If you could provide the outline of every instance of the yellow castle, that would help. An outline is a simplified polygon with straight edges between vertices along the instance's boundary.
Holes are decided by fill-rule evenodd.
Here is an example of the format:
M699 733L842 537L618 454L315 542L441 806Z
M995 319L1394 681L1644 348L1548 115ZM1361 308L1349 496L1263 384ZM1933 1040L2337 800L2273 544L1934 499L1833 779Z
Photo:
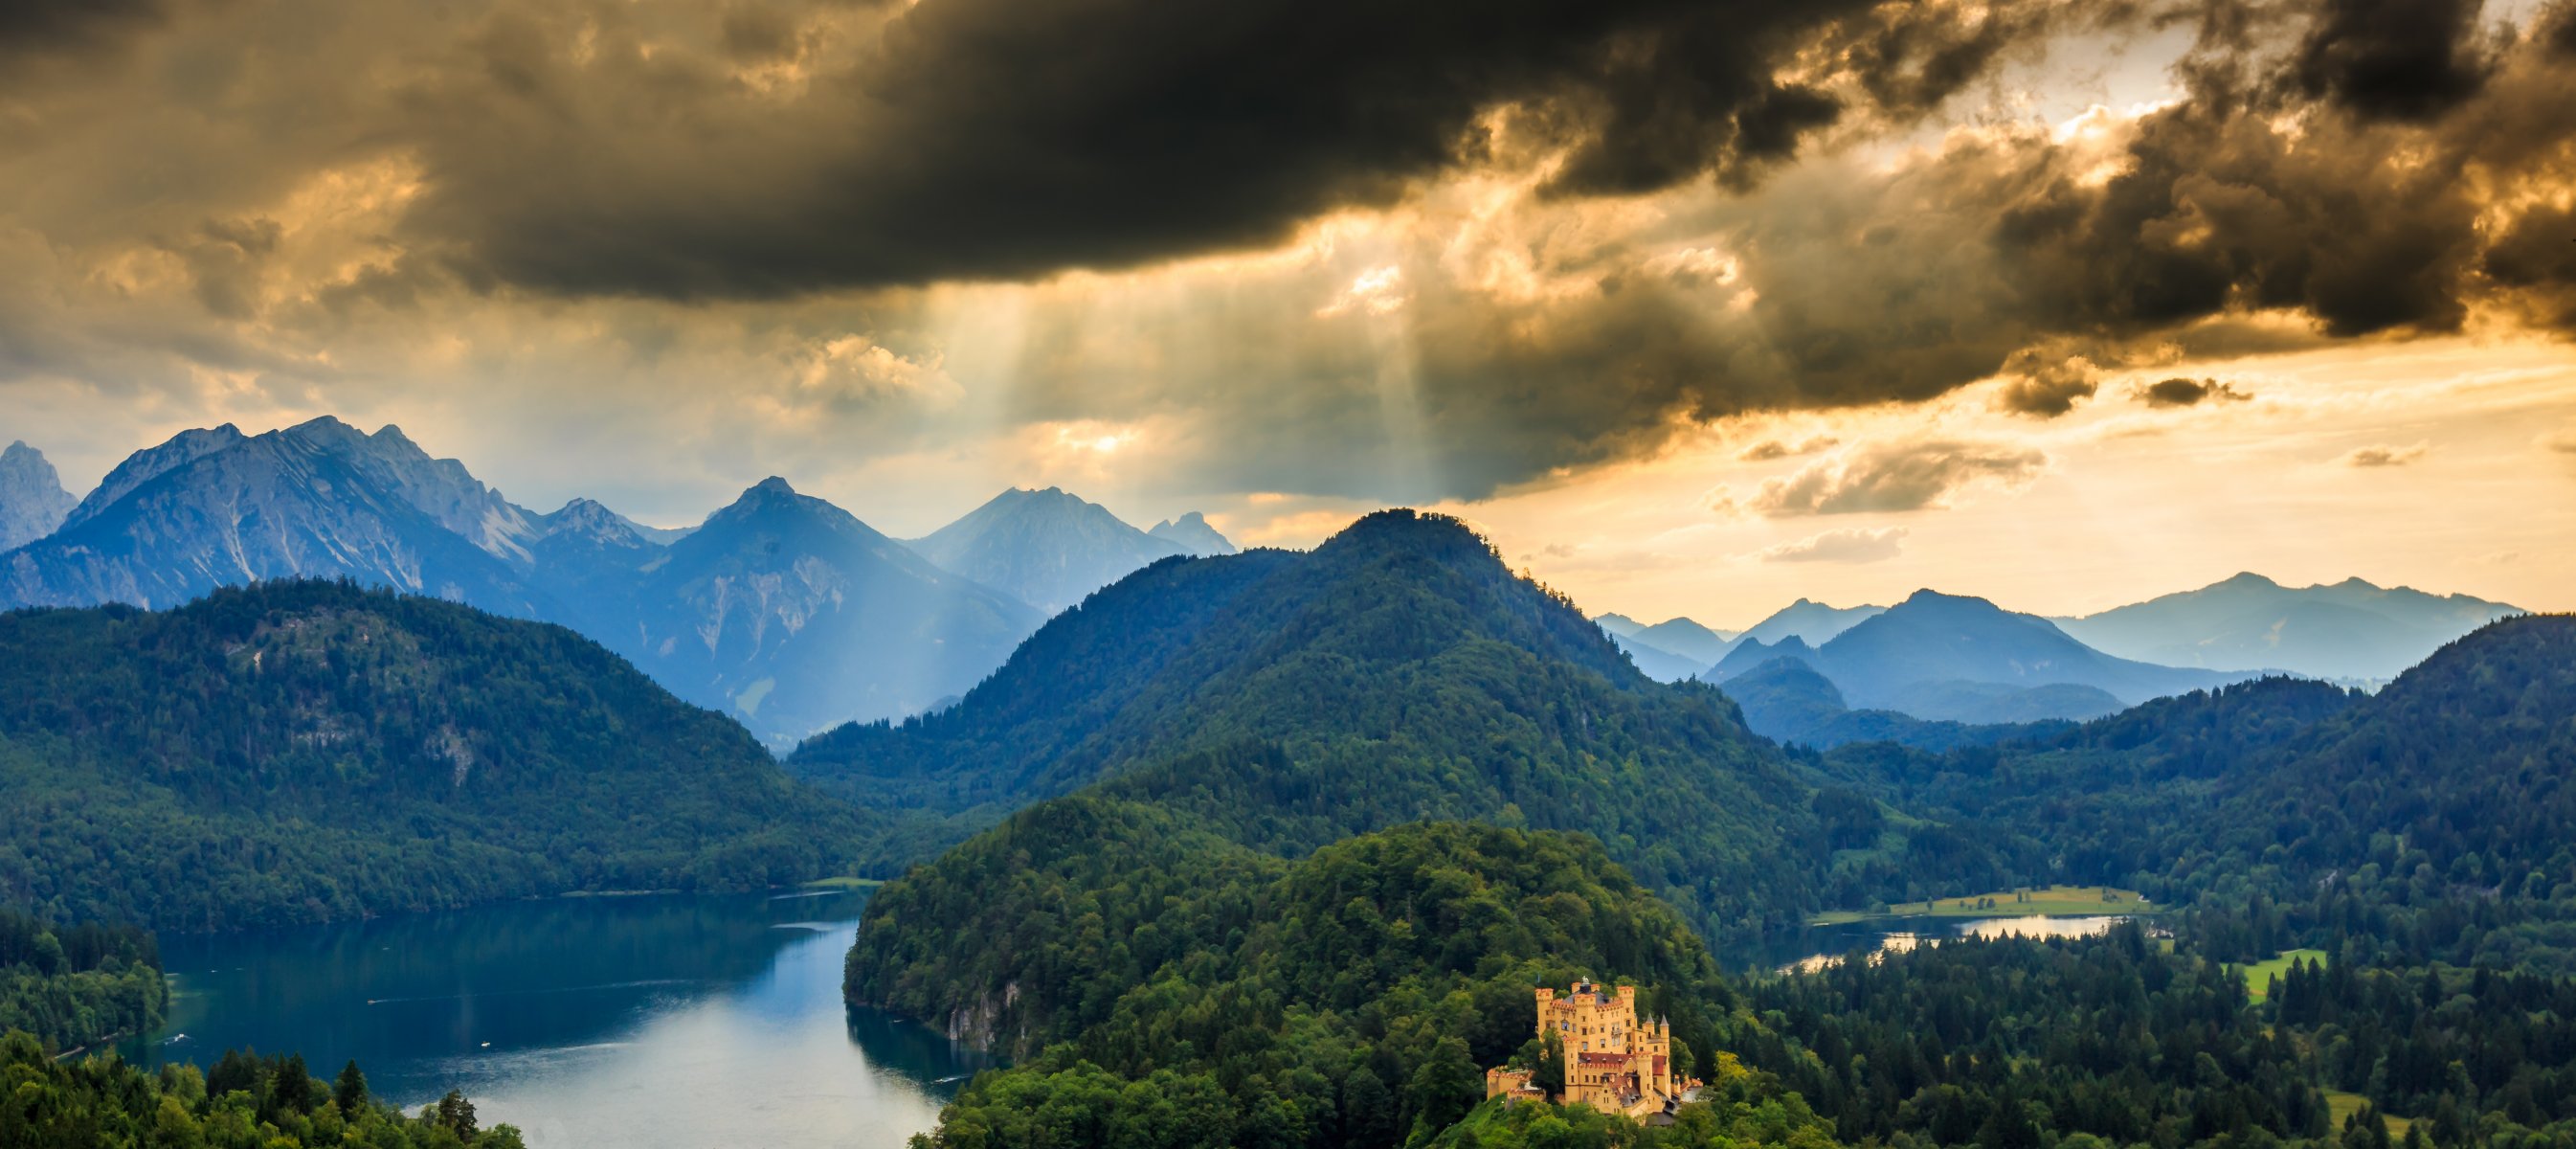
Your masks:
M1613 990L1582 980L1561 998L1552 986L1535 989L1536 1033L1543 1039L1553 1032L1563 1050L1564 1068L1563 1103L1584 1103L1600 1110L1641 1118L1671 1111L1697 1082L1680 1079L1678 1067L1672 1065L1669 1021L1640 1024L1636 1014L1635 987L1622 985ZM1550 1099L1532 1080L1530 1070L1497 1068L1487 1071L1487 1096L1535 1100Z

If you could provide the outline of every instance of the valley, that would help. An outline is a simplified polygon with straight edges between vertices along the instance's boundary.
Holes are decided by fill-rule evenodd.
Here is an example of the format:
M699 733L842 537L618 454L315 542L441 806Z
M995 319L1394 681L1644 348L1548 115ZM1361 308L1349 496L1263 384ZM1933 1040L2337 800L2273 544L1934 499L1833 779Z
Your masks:
M377 1097L414 1109L464 1091L485 1124L541 1146L704 1143L748 1127L658 1112L643 1082L683 1071L751 1094L823 1073L767 1144L818 1135L937 1146L1124 1143L1405 1146L1559 1137L1485 1088L1488 1067L1546 1095L1551 1054L1524 1031L1528 987L1605 978L1670 1025L1676 1125L1566 1125L1581 1138L1944 1145L2002 1137L2019 1104L2069 1106L2067 1080L1979 1075L1892 1036L1921 1031L2011 1062L2093 1066L2093 1106L2048 1120L2108 1140L2185 1118L2308 1140L2337 1125L2453 1137L2470 1119L2541 1129L2557 1061L2429 1077L2424 1058L2489 1058L2493 1041L2557 1041L2551 1021L2466 1027L2384 987L2407 978L2469 1003L2552 999L2576 969L2555 873L2568 864L2553 778L2574 760L2576 628L2560 615L2491 620L2372 693L2294 677L2146 665L2091 651L2046 620L1931 591L1868 612L1795 605L1764 631L1593 621L1455 518L1406 510L1368 514L1315 549L1192 554L1059 491L1006 495L932 550L1012 591L970 581L775 480L676 539L657 539L596 506L567 507L528 552L567 565L607 547L578 600L595 612L690 602L707 645L595 643L576 627L343 581L258 581L164 608L56 607L0 615L0 778L13 811L0 887L44 921L131 922L160 931L68 964L36 940L19 947L15 1016L62 1049L118 1038L131 1062L220 1069L227 1048L292 1048L369 1065ZM779 756L739 722L755 710L827 715L830 697L771 678L812 649L845 658L925 619L944 635L973 612L1028 634L958 695L915 713L839 723ZM2073 962L2105 964L2219 1027L2152 1037L2226 1066L2232 1094L2046 1032L2120 1011ZM766 622L786 554L875 580L834 584L841 604L784 634ZM1636 653L1657 638L1715 657L1705 673L1662 682ZM1043 618L1033 569L1109 581ZM993 565L1013 549L1110 554L1107 567ZM250 1072L294 1125L293 1069ZM869 665L917 684L967 673L876 659ZM1960 1026L1978 1001L2035 1028ZM1867 1046L1886 1073L1842 1070L1838 1051ZM2255 1044L2265 1026L2317 1035L2285 1050ZM1855 977L1880 1004L1830 998Z

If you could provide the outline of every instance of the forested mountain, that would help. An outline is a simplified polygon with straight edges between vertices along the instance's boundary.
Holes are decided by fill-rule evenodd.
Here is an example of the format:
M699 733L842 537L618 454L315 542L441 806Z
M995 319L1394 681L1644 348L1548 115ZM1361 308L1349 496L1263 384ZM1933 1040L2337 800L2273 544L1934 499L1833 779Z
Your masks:
M940 568L1016 597L1048 616L1075 604L1094 591L1155 560L1194 552L1180 541L1152 536L1120 520L1105 508L1053 487L1042 490L1010 489L936 532L905 544Z
M972 687L1041 621L1033 607L943 570L829 503L797 492L774 476L753 487L655 559L629 590L630 615L610 645L628 654L640 668L684 698L733 714L765 738L784 743L841 722L902 716Z
M574 627L623 654L690 701L728 711L779 745L839 722L905 714L964 690L996 666L1041 617L1023 604L940 570L828 504L765 485L710 520L715 536L642 527L590 499L573 499L553 514L530 513L479 482L455 459L434 459L390 425L369 436L329 417L251 437L230 426L185 432L122 462L52 535L0 557L0 606L179 605L218 587L284 577L346 578ZM1156 556L1180 547L1116 525Z
M131 926L106 926L90 923L61 928L0 906L0 1031L24 1031L53 1049L72 1050L121 1036L147 1033L161 1024L170 996L151 933Z
M1157 564L1112 586L1047 625L957 707L898 724L849 725L808 742L788 761L791 770L859 799L964 815L955 830L972 829L1004 810L1099 782L1104 792L1189 813L1237 842L1293 853L1417 817L1473 818L1595 833L1651 887L1710 929L1745 929L1794 917L1826 847L1810 835L1809 790L1772 746L1748 734L1714 687L1654 684L1570 604L1511 574L1484 539L1444 516L1394 511L1369 515L1307 555L1270 551ZM1811 850L1813 866L1784 859Z
M0 828L0 904L34 906L51 918L142 922L168 928L220 928L314 920L583 889L742 888L832 873L871 826L863 816L790 780L738 725L677 700L599 645L557 626L501 619L453 603L305 581L227 590L160 614L123 607L21 611L0 616L0 799L12 815Z
M284 577L345 578L463 602L517 618L552 617L558 607L524 570L524 540L535 531L525 515L448 460L433 460L391 426L367 436L334 419L324 418L194 454L223 436L167 444L118 483L151 472L105 508L82 507L83 515L65 529L0 557L0 605L84 606L113 601L152 607L174 607L220 586Z
M0 450L0 552L4 552L52 532L72 509L77 500L61 487L58 473L41 452L20 441L14 441L4 450Z
M2229 670L2278 670L2318 677L2361 680L2390 678L2424 659L2443 644L2495 620L2522 613L2518 608L2458 594L2438 596L2405 587L2384 589L2357 578L2330 585L2288 588L2253 573L2242 573L2218 583L2087 616L2054 620L2072 637L2113 655L2169 665Z
M1483 1100L1483 1069L1532 1048L1532 986L1594 977L1638 983L1643 1013L1669 1015L1683 1064L1714 1067L1713 1023L1729 999L1706 952L1678 918L1582 837L1443 823L1412 824L1349 839L1289 863L1195 831L1187 820L1137 804L1078 797L1042 804L888 886L871 902L847 967L849 996L936 1019L1034 1057L974 1081L947 1110L933 1145L1389 1146L1417 1143L1457 1121Z
M1825 771L1916 815L1984 829L1974 848L1990 853L2007 881L2109 883L2141 889L2163 901L2242 901L2257 894L2284 917L2261 917L2263 936L2368 937L2406 961L2492 962L2576 974L2576 885L2576 843L2565 832L2576 803L2576 617L2524 616L2492 624L2448 646L2374 696L2312 682L2274 679L2161 700L2031 746L1935 755L1850 745L1823 758Z
M1186 553L1203 557L1237 553L1239 548L1207 522L1202 512L1191 511L1175 519L1159 521L1145 532L1151 536L1174 544Z

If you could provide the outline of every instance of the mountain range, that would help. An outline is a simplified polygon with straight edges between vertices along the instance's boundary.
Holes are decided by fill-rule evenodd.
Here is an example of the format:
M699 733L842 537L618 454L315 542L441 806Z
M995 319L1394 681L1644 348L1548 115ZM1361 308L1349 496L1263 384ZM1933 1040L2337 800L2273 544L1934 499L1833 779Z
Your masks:
M2099 717L2150 698L2235 682L2246 674L2160 666L2112 657L2074 640L2044 618L2002 610L1987 600L1920 590L1896 606L1865 618L1817 646L1792 633L1772 644L1747 636L1707 675L1722 684L1783 658L1810 666L1853 708L1899 712L1920 719L1985 724Z
M2521 609L2460 594L2438 596L2405 587L2382 588L2355 577L2332 585L2288 588L2258 574L2243 573L2209 586L2081 617L2054 620L2063 631L2091 646L2121 657L2169 665L2226 670L2273 670L2337 680L2385 680L2420 662L2444 644L2490 622L2522 613Z
M1047 616L1147 561L1232 547L1195 512L1143 532L1063 491L1011 492L912 547L886 537L838 508L767 479L693 529L676 530L636 524L593 500L575 499L551 514L528 511L476 479L458 460L433 458L392 425L369 434L327 417L252 436L231 425L186 431L124 460L85 499L71 500L33 448L13 447L0 467L0 526L33 534L0 549L0 606L180 605L222 587L280 578L345 579L465 603L499 615L564 623L626 657L687 700L732 714L777 746L844 721L902 716L962 693L992 670Z

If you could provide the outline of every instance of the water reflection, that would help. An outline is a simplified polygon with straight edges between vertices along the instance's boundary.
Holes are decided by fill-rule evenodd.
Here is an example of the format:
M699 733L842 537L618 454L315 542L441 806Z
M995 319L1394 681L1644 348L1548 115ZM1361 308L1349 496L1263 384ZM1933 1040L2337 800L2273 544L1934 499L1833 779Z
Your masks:
M836 892L820 897L608 898L525 903L295 931L163 939L178 990L168 1033L126 1048L131 1060L210 1060L228 1046L299 1051L326 1078L348 1057L360 1060L380 1096L414 1106L456 1087L469 1092L485 1120L516 1123L543 1149L619 1146L897 1146L934 1123L938 1107L983 1060L919 1025L841 1005L841 966L866 894Z
M1769 938L1721 956L1731 968L1812 973L1846 960L1853 955L1908 951L1923 943L1966 937L1992 940L2005 937L2064 938L2095 936L2106 932L2116 923L2129 920L2126 916L2052 917L2026 916L1979 919L1889 918L1802 929Z

